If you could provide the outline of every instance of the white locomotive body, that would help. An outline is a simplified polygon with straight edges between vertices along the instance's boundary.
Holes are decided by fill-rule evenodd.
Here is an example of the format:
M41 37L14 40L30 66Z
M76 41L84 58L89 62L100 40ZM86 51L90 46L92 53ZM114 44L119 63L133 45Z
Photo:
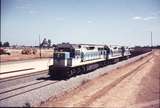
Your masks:
M128 50L127 47L115 46L98 45L88 44L76 44L62 43L64 44L59 44L55 47L53 59L53 65L49 66L49 74L53 76L57 75L64 76L72 76L76 74L80 74L85 72L91 70L98 68L98 67L106 65L109 61L119 61L120 58L128 58L128 56L130 56L129 48Z

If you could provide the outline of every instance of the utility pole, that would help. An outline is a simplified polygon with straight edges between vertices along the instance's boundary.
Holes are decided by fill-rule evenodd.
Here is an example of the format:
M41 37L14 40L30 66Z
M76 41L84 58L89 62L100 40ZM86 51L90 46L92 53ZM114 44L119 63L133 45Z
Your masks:
M151 52L153 48L153 43L152 34L152 30L151 33Z
M151 33L151 49L153 46L152 35L152 30Z
M40 54L39 52L40 55L40 59L41 57L41 45L40 34L39 37L39 48Z

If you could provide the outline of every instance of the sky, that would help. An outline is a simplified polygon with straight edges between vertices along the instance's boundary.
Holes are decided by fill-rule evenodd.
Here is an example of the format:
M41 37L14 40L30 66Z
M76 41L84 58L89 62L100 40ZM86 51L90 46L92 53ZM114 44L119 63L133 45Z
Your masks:
M93 44L121 45L132 46L138 45L145 46L151 44L151 31L153 38L153 45L160 45L160 0L1 0L1 42L9 41L11 45L39 45L39 36L41 41L45 38L50 39L55 44L63 42Z

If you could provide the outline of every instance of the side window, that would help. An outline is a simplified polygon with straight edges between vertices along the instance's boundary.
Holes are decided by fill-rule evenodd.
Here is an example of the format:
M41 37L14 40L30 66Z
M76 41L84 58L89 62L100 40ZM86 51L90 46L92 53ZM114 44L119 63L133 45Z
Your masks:
M101 56L103 53L103 51L101 51Z
M75 55L80 55L80 50L76 50L75 53Z
M75 50L75 55L76 57L80 57L80 50Z

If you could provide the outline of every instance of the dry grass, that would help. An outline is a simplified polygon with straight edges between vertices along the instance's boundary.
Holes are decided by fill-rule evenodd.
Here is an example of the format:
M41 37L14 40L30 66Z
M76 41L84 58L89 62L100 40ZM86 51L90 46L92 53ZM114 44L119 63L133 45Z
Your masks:
M35 54L27 55L21 54L22 49L9 49L9 50L11 53L11 55L5 55L7 54L3 55L0 55L0 62L13 61L23 60L32 59L40 58L40 53L39 49L37 49L37 53ZM42 49L41 52L41 58L48 58L53 56L53 49Z

